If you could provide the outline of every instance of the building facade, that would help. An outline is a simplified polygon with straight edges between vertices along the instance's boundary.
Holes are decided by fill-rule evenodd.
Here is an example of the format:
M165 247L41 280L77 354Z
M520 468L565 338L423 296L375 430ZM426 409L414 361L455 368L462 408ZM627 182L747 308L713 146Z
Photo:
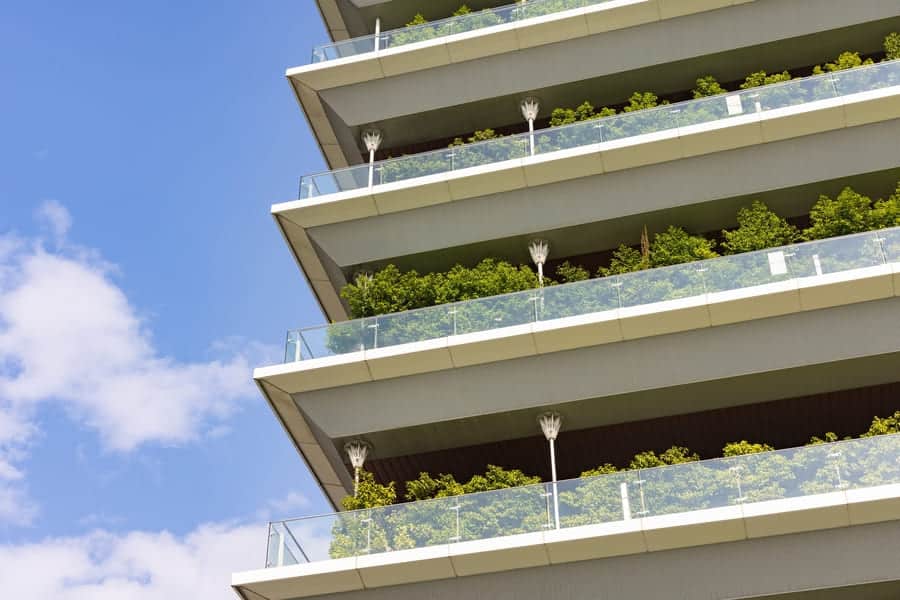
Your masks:
M284 363L255 370L256 383L336 511L332 514L271 523L265 569L233 575L233 588L244 600L284 600L337 594L342 598L458 598L875 599L900 597L900 162L900 3L888 0L525 0L510 4L485 0L318 0L332 43L314 49L309 62L286 73L330 170L301 177L297 199L273 205L271 213L330 324L287 332Z

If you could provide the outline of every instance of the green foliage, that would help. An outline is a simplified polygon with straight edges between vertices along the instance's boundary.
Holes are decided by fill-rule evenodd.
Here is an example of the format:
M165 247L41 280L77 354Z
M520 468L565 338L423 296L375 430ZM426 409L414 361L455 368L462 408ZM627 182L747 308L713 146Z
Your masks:
M722 454L723 457L743 456L744 455L774 451L773 447L767 444L757 443L753 443L743 440L739 442L732 442L727 444L723 447Z
M810 227L803 231L803 238L807 240L815 240L861 232L868 230L871 222L871 216L872 202L870 198L856 192L851 187L845 187L835 199L822 194L810 210Z
M687 447L673 446L658 455L653 451L647 451L636 454L629 464L629 469L644 469L685 463L699 461L699 455L690 451Z
M427 24L428 22L421 13L417 13L410 22L406 23L405 26L410 27Z
M461 137L456 137L449 145L449 147L461 146L466 144L504 137L499 134L497 134L495 130L489 128L482 130L477 130L469 137L464 141Z
M696 79L695 88L692 90L694 99L718 95L727 92L727 90L723 88L715 77L711 75L707 75Z
M862 60L858 52L851 52L847 51L840 54L833 63L827 63L822 66L816 66L813 71L813 74L821 74L855 68L860 66L874 64L871 59Z
M894 193L886 199L881 199L875 202L869 217L869 227L872 229L878 229L897 226L900 226L900 182Z
M859 436L863 438L889 434L900 433L900 411L898 411L887 417L874 417L872 423L867 431Z
M619 472L619 469L613 465L609 463L605 463L595 468L584 471L580 475L580 477L592 477L600 475L606 475Z
M453 12L451 16L455 17L469 14L473 11L465 4L462 4L457 10Z
M454 476L447 474L441 474L434 478L426 472L422 472L417 479L406 482L406 499L412 501L460 495L465 493L464 486L455 480Z
M622 244L612 254L612 258L608 267L600 267L597 275L604 277L623 274L646 269L650 267L649 260L638 250Z
M659 104L659 98L653 93L648 91L646 92L634 92L628 101L628 105L623 108L623 112L628 113L653 108L661 104L665 105L670 103L666 100Z
M345 510L356 510L366 508L371 508L391 505L395 503L397 498L394 481L387 485L381 485L376 482L372 473L361 470L359 476L359 483L356 496L348 496L342 499L341 504Z
M526 475L522 471L517 469L507 470L495 465L488 465L485 475L474 475L467 483L463 484L464 493L475 493L480 492L534 484L542 482L539 477Z
M650 266L657 267L679 264L712 258L718 256L714 249L716 245L715 241L707 240L701 236L691 235L679 227L671 226L665 231L656 234L650 248Z
M885 37L883 47L887 60L891 60L900 59L900 33L894 32Z
M598 113L589 101L585 101L574 109L570 108L556 108L551 112L550 126L553 127L599 118L611 116L616 114L615 109L604 107Z
M810 446L823 444L838 441L839 438L836 433L832 432L826 432L823 437L813 436L807 444Z
M557 283L568 283L590 279L590 272L586 269L578 265L574 265L567 260L557 266L555 270L555 275Z
M788 245L801 239L799 230L759 201L754 201L750 207L744 207L739 210L737 217L738 229L722 231L724 239L722 246L726 254L735 254Z
M757 71L747 76L745 82L740 85L740 89L748 89L791 80L792 78L789 72L783 71L782 73L768 74L764 71Z

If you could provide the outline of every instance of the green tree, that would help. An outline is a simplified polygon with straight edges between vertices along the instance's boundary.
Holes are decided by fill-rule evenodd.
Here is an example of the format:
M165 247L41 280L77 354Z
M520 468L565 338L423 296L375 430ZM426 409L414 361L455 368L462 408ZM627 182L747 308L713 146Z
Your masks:
M394 481L387 485L383 485L376 482L374 476L371 472L361 470L359 476L359 482L356 495L344 497L341 502L343 508L348 511L353 510L386 506L392 505L396 502L397 496Z
M876 201L870 214L869 225L870 229L880 229L888 227L900 226L900 184L899 182L894 193L886 199Z
M815 240L861 232L868 230L871 222L872 202L870 198L856 192L851 187L845 187L835 199L822 194L809 212L811 226L803 231L803 239L808 240Z
M874 417L869 429L864 433L860 435L861 438L874 437L874 436L900 433L900 410L886 417Z
M893 60L900 59L900 33L894 32L885 37L883 47L887 60Z
M697 79L693 91L693 98L696 99L722 94L727 92L727 90L723 88L715 77L711 75L707 75Z
M816 66L813 71L814 74L821 74L855 68L860 66L874 64L871 59L862 60L859 53L847 51L840 54L833 63L827 63L822 66Z
M457 16L461 16L469 14L473 11L465 4L462 4L457 10L453 12L451 16L455 17Z
M464 487L452 475L446 474L440 474L435 478L426 472L421 472L417 479L406 482L406 499L412 501L460 495L466 493Z
M679 227L669 226L665 231L656 234L650 248L650 266L658 267L685 263L712 258L719 256L714 250L716 245L715 241L706 239L701 236L691 235Z
M516 487L540 483L541 479L536 476L525 475L521 470L516 469L508 470L495 465L488 465L484 475L475 475L467 482L462 486L465 494Z
M612 254L609 267L601 267L598 272L599 276L604 277L623 274L650 268L649 260L643 256L640 251L629 246L622 244Z
M558 283L568 283L590 279L590 272L582 266L572 264L567 260L557 266L555 270L555 278Z
M417 13L410 22L406 23L405 26L410 27L427 24L428 22L421 13Z
M724 230L722 246L726 254L735 254L788 245L801 239L799 230L766 206L763 202L757 200L752 203L750 207L742 207L737 214L738 227L733 230Z
M769 452L775 450L772 446L762 443L754 443L743 440L739 442L732 442L727 444L723 447L722 454L723 457L743 456L743 455L754 454L764 452Z
M628 113L653 108L661 104L668 104L668 101L659 102L659 98L652 92L647 91L645 92L635 92L629 97L628 104L623 108L623 112Z
M785 71L781 73L768 74L764 71L761 70L750 74L746 77L745 82L740 85L740 89L748 89L791 80L792 78L789 72Z

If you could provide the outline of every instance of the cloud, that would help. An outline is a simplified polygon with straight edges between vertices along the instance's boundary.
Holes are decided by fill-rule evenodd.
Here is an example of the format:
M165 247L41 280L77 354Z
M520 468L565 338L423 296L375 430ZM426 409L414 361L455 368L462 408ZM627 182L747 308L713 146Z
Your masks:
M296 515L311 506L311 500L306 494L295 491L291 491L282 497L268 502L261 510L257 512L257 517L261 520L286 519Z
M100 530L80 537L49 538L37 543L0 546L0 578L6 596L36 600L120 600L155 600L159 598L201 598L205 600L235 600L230 587L230 573L263 567L265 554L266 526L227 523L202 525L181 538L166 532L136 532L113 534Z
M24 523L36 513L21 504L25 497L20 463L36 431L37 407L50 403L61 405L74 421L95 431L109 450L128 452L146 443L183 444L210 434L220 436L228 432L225 422L240 406L244 399L256 397L251 378L251 361L265 351L261 345L248 342L244 353L239 340L231 339L212 348L220 359L190 362L163 355L154 346L151 330L114 279L116 268L103 260L97 251L72 244L65 238L73 221L63 205L53 201L42 204L36 214L56 243L49 251L43 239L31 239L0 233L0 522ZM22 516L12 520L12 511Z

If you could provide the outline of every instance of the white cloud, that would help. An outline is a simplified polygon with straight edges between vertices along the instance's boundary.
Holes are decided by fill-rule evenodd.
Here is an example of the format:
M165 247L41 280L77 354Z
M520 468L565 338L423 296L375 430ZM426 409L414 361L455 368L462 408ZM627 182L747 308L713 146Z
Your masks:
M229 587L231 573L263 567L265 553L266 531L264 526L239 524L202 525L182 538L166 532L135 532L116 534L99 531L81 537L47 539L37 543L0 546L0 574L5 596L35 600L152 600L163 598L201 598L205 600L232 600L236 597Z
M257 516L260 520L287 519L297 515L302 511L308 509L312 504L310 498L304 493L295 491L291 491L282 497L268 502L263 509L257 512Z
M222 435L228 430L224 423L244 399L256 397L251 378L251 361L263 352L261 345L247 342L245 353L235 339L212 348L222 359L188 363L162 354L155 348L149 327L113 279L115 269L92 250L70 244L65 237L72 223L68 211L57 202L45 202L36 212L56 241L53 250L48 250L41 239L27 239L11 234L0 234L0 522L28 523L35 510L22 505L24 493L21 470L17 467L36 431L35 414L40 404L53 403L63 406L75 421L96 431L107 448L117 451L130 451L145 443L180 444L208 435Z

